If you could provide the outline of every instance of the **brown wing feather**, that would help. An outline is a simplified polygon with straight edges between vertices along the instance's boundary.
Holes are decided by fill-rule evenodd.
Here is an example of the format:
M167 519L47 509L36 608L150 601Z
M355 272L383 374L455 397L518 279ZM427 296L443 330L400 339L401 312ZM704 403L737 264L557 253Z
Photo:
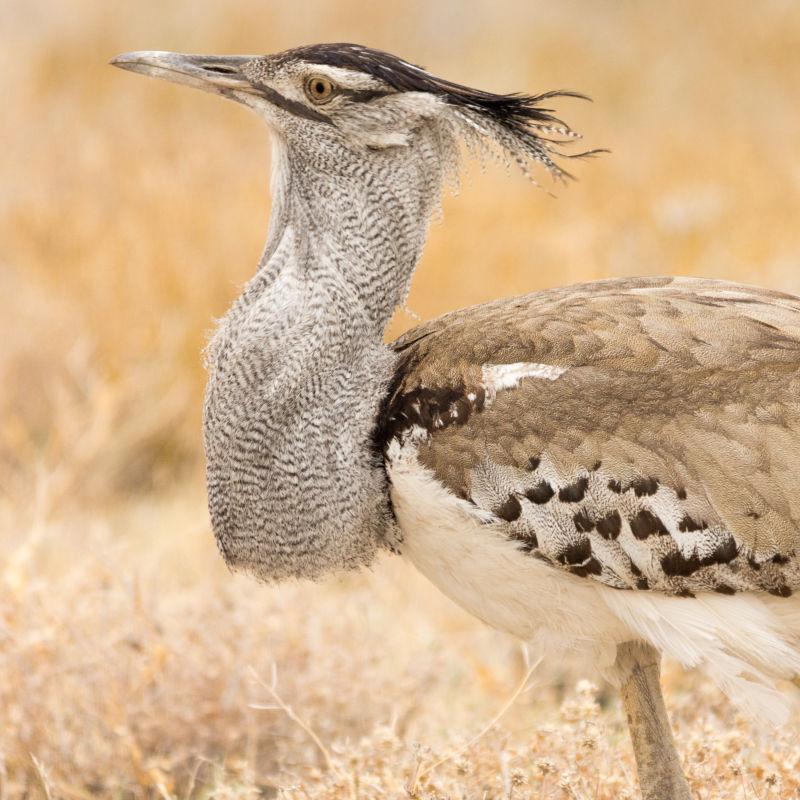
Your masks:
M767 290L710 280L659 278L605 281L534 294L458 311L414 329L396 343L402 362L383 422L386 437L399 436L412 425L426 429L430 437L419 448L418 459L455 493L489 509L508 522L509 533L540 558L619 587L656 588L679 593L708 589L723 591L761 589L784 595L800 584L800 298ZM482 365L534 362L567 368L558 380L528 379L484 402ZM537 503L550 487L553 497ZM618 514L621 530L613 535Z

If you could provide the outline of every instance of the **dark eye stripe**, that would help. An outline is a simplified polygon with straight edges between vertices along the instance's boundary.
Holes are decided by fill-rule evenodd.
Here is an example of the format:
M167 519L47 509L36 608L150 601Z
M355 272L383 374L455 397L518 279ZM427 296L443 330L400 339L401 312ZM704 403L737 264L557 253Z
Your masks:
M297 116L304 117L311 120L333 125L333 123L326 115L306 106L304 104L286 97L282 95L270 87L260 84L254 84L254 86L263 97L273 104Z
M368 102L396 93L388 90L360 90L339 88L334 91L338 94L347 97L356 102Z
M328 116L305 105L282 95L270 87L260 84L254 84L254 88L266 99L273 104L297 116L331 125L335 124ZM392 91L380 90L356 90L335 88L334 92L348 97L355 102L366 102L396 93ZM221 94L227 94L224 90Z

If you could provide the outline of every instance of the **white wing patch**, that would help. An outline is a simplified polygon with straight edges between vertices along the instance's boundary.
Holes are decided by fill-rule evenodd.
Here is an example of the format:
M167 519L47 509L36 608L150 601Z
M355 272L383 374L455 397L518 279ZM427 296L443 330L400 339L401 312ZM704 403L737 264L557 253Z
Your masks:
M483 364L482 369L482 381L487 393L487 399L493 398L498 391L516 388L523 379L530 378L554 381L560 377L566 372L568 368L553 365L530 362L517 362L508 364Z

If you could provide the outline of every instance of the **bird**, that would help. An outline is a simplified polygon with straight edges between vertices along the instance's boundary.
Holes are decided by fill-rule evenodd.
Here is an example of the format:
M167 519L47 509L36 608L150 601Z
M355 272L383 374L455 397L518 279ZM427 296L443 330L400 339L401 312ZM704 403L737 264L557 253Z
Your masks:
M112 60L117 67L216 93L253 109L270 129L272 145L272 207L266 244L255 273L218 326L206 350L207 378L203 430L210 518L219 549L227 564L271 583L369 567L386 550L407 559L448 597L484 622L552 652L559 648L586 654L621 693L644 799L691 797L659 685L662 655L705 670L749 714L781 726L791 713L788 685L800 672L800 297L788 293L712 279L677 277L615 278L496 300L421 323L392 343L383 342L387 323L404 300L444 190L466 151L493 153L531 176L567 180L566 160L597 154L568 150L580 137L550 106L577 93L497 94L454 83L389 53L354 44L325 42L267 55L189 55L159 51L127 52Z

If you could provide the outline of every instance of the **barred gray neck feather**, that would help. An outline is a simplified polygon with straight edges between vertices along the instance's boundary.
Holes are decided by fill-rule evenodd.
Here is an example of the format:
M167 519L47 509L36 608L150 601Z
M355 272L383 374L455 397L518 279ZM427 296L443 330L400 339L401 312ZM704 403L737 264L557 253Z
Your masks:
M404 299L422 248L431 214L438 204L442 175L442 158L431 131L419 131L415 148L387 151L374 158L367 172L360 158L330 140L321 159L310 158L295 142L277 141L273 180L274 206L267 243L259 270L220 326L208 349L209 378L205 421L210 509L219 545L228 563L267 579L310 576L369 564L379 547L397 535L388 500L384 467L371 442L376 416L395 362L381 338L395 307Z

